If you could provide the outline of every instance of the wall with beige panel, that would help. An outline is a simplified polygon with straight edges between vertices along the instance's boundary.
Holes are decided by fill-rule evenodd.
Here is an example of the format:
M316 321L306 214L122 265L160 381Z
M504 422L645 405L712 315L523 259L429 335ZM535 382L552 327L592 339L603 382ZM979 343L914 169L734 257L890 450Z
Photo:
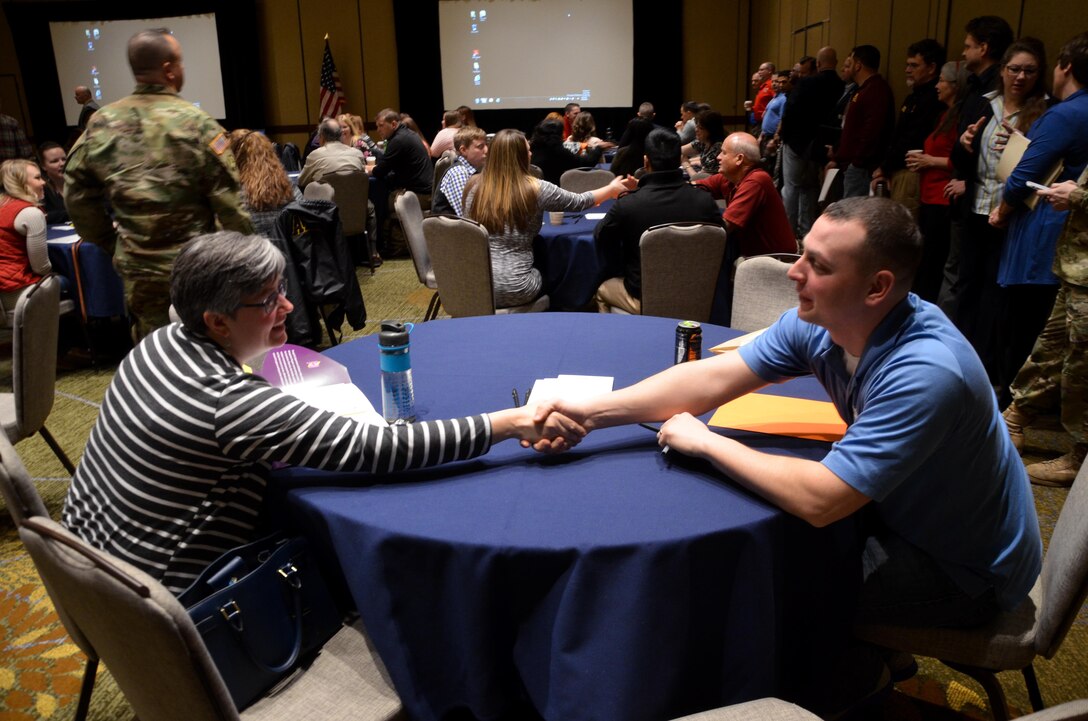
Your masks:
M755 68L746 70L746 59L748 55L748 2L743 0L685 0L683 7L684 99L708 103L725 116L743 114L743 103L748 87L748 78ZM669 108L667 112L657 108L659 119L674 117L677 109Z
M261 50L267 72L263 80L269 134L279 140L302 144L318 120L319 78L326 32L347 101L346 110L370 120L382 107L398 105L398 83L392 0L324 0L319 13L301 4L300 0L259 0L258 5L258 31L261 35Z

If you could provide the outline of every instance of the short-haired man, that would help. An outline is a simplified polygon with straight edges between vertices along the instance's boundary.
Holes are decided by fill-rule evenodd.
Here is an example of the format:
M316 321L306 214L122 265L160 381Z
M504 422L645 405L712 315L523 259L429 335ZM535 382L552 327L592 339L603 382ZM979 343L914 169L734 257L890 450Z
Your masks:
M453 214L459 216L463 215L464 190L470 177L481 170L485 164L488 152L488 146L485 132L477 127L463 127L458 130L453 141L458 155L440 183L437 195L433 200L432 211L436 214Z
M133 94L101 108L89 119L87 128L70 152L66 167L65 200L73 225L84 240L99 245L114 256L114 265L124 281L126 302L136 339L168 324L170 268L182 245L194 236L214 231L217 221L226 229L248 234L254 232L248 214L241 208L238 175L226 132L212 117L178 95L185 80L181 45L165 28L137 32L128 42L128 60L137 84ZM112 218L106 207L107 200L112 207Z
M723 142L719 157L719 173L697 181L695 185L708 189L715 198L726 200L726 208L722 216L729 236L729 259L772 253L797 253L797 243L779 194L770 175L760 165L760 153L757 140L747 132L737 132L729 135Z
M880 51L872 45L860 45L851 51L853 79L859 86L849 103L843 121L842 135L833 160L828 166L844 168L844 197L868 196L872 173L884 156L895 121L894 95L890 86L879 72Z
M367 170L376 182L372 182L370 192L377 211L381 237L385 245L385 254L393 257L404 254L408 249L398 222L394 222L394 200L402 191L411 191L417 194L422 210L430 210L434 167L431 159L420 137L408 127L401 124L399 112L386 107L376 115L377 131L386 142L385 151L377 155L376 164Z
M766 61L759 66L757 73L760 84L753 101L752 108L754 123L756 127L761 125L765 111L774 94L772 79L775 73L775 64L770 61Z
M654 127L653 121L656 114L654 107L651 102L642 102L639 106L637 112L636 117L629 121L617 145L618 147L622 148L632 144L636 138L645 137L651 132Z
M454 137L462 125L460 114L455 110L450 110L443 113L442 127L435 136L430 146L430 153L431 157L436 159L440 157L448 150L452 150L456 151Z
M695 140L695 116L700 110L700 104L695 101L685 101L680 108L680 118L675 125L682 146Z
M79 132L85 131L90 118L100 107L93 99L90 89L86 86L81 85L74 88L74 98L76 102L82 106L77 125Z
M967 81L968 90L961 103L961 111L958 124L958 132L961 136L969 125L992 115L992 106L985 94L996 88L1000 80L1000 61L1015 36L1008 22L997 16L980 16L970 19L965 27L966 35L962 53L969 75ZM959 203L959 212L953 212L950 230L950 245L939 301L941 308L953 319L958 314L959 298L962 288L959 271L959 258L962 241L967 234L965 215L970 213L970 203ZM959 143L954 143L950 159L953 178L946 189L946 194L952 201L962 196L972 197L967 186L975 178L976 158Z
M797 238L803 238L807 233L816 215L820 182L819 169L827 160L825 146L830 144L829 129L836 126L835 105L843 91L844 83L837 73L838 63L835 48L825 47L818 51L816 59L817 72L800 80L787 98L779 131L782 142L783 166L783 184L782 193L786 212Z
M863 622L952 627L984 624L1001 609L1011 610L1025 600L1041 569L1042 544L1030 485L996 406L987 375L973 349L938 308L909 292L923 240L908 210L888 198L846 198L828 208L805 239L803 255L788 272L797 285L799 306L786 312L767 331L737 351L678 365L626 389L580 401L544 401L537 410L537 421L556 409L588 430L638 421L664 421L657 442L675 452L704 458L737 483L814 526L823 526L866 509L866 540L862 554L863 580L855 616ZM702 414L765 385L811 373L822 383L848 428L820 462L769 454L711 430L693 414Z
M670 130L658 128L650 132L645 141L644 167L647 172L639 181L637 189L616 200L594 231L596 242L604 248L622 248L624 276L607 279L598 289L596 299L599 309L607 313L612 306L636 315L641 313L641 259L639 244L643 232L654 225L682 222L721 223L719 207L710 196L687 183L680 168L680 144L678 135Z
M581 112L581 106L577 103L571 102L564 107L563 120L564 127L563 132L563 141L570 136L572 132L572 126L574 118Z
M919 205L918 174L905 169L905 156L909 150L923 148L925 140L935 127L946 106L938 99L936 86L946 55L943 46L935 40L928 38L913 43L908 47L906 61L906 82L910 91L900 109L900 114L881 164L872 172L872 186L882 181L898 187L902 184L909 184L910 190L892 196L913 210Z
M319 146L309 154L298 179L298 187L303 190L310 182L320 182L326 175L339 172L365 172L365 158L360 150L343 143L342 127L336 119L330 117L322 120L318 125L317 132Z

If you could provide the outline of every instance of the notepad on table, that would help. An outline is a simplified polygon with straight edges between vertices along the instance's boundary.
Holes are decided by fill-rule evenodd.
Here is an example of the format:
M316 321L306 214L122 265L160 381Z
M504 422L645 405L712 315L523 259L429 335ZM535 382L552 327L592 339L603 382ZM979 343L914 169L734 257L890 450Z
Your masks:
M572 401L583 400L612 391L614 381L613 377L580 375L560 375L555 378L542 378L536 380L530 393L528 402L537 403L548 400L557 399Z
M758 393L750 393L720 407L711 418L709 425L716 427L826 441L834 441L842 438L846 430L846 425L831 402L810 400Z

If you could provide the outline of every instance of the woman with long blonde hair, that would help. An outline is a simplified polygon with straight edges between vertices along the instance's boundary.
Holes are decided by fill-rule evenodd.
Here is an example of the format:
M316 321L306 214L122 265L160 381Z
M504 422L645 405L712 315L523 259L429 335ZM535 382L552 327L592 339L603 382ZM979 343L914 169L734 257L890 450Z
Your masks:
M250 213L256 232L268 237L282 208L293 201L302 199L297 187L292 185L281 162L277 157L271 140L262 133L242 129L230 132L230 145L237 164L242 190L242 204Z
M533 267L533 240L539 229L545 211L580 211L637 187L637 181L628 177L617 177L608 185L593 191L577 194L563 190L552 183L535 178L529 173L530 151L525 134L517 130L508 129L498 132L490 146L487 163L482 171L471 178L466 190L465 216L480 223L489 231L493 282L497 308L510 307L530 303L541 295L542 281L539 271Z
M0 194L0 304L7 313L12 312L22 291L35 283L51 270L46 241L46 218L39 205L42 201L46 183L37 164L33 161L24 159L5 160L0 167L2 187Z

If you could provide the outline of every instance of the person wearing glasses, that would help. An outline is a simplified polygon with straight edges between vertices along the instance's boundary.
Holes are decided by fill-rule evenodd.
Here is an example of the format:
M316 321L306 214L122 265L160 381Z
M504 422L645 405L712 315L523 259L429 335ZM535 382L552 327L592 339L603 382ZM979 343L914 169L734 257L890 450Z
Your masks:
M286 341L285 321L293 306L285 297L284 256L264 237L224 231L200 236L183 246L172 270L170 299L181 321L152 332L122 362L106 394L102 408L72 482L63 513L63 524L82 539L146 571L176 594L186 588L206 565L228 550L268 532L262 512L268 472L276 462L322 469L372 474L359 482L379 482L401 470L472 458L488 451L492 444L515 437L539 450L560 450L576 444L585 431L563 417L534 424L531 409L523 407L453 419L394 426L372 424L321 410L279 390L243 366Z

